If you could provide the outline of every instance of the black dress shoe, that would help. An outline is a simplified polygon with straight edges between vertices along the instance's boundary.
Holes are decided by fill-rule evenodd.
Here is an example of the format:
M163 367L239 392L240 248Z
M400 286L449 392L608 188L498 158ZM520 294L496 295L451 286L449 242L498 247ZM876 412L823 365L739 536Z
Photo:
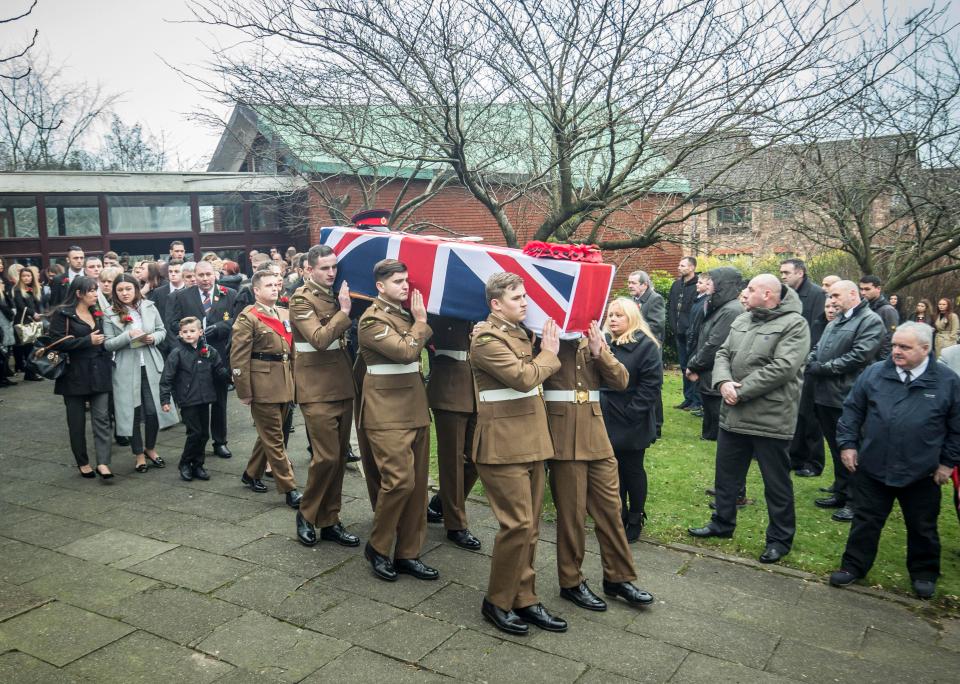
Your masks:
M516 635L524 635L528 633L528 626L513 610L505 611L491 603L484 597L482 604L481 614L496 627L503 632Z
M442 504L438 494L435 494L428 503L427 510L427 523L439 523L443 521Z
M421 580L435 580L439 578L439 572L434 568L427 566L418 558L412 559L394 559L394 565L395 571L400 574L407 574Z
M655 598L649 592L640 589L630 582L610 582L603 580L603 593L608 596L617 596L634 605L645 606L652 604Z
M851 585L858 579L857 575L843 569L832 572L829 579L830 585L836 587L845 587Z
M225 444L215 444L213 448L213 452L216 456L227 459L232 457L232 453Z
M567 622L561 618L551 615L541 602L533 605L517 609L514 611L520 619L529 624L532 624L546 631L557 632L565 632L567 629Z
M358 546L360 542L360 538L346 530L339 521L333 525L321 528L320 538L327 541L333 541L343 546L352 547Z
M193 467L193 477L197 479L206 481L210 479L210 475L201 464Z
M146 454L145 453L145 457L155 468L163 468L167 465L164 460L161 456L152 457Z
M461 530L447 530L446 535L448 540L453 541L455 545L468 550L479 550L481 547L481 542L466 528Z
M688 534L691 536L701 538L709 538L713 537L722 538L732 538L733 534L732 532L720 532L708 524L707 526L696 528L688 528Z
M193 480L193 472L191 466L188 464L181 464L178 469L181 479L188 482Z
M844 508L844 501L834 495L824 498L816 499L814 502L817 507L826 509L837 508Z
M832 494L836 492L835 491L832 485L828 487L821 487L820 486L819 491L826 493Z
M296 515L296 531L298 539L301 544L310 547L314 546L318 541L314 525L310 524L302 515L299 511Z
M78 465L78 470L81 477L85 478L90 479L96 478L96 471L92 470L85 472L79 469Z
M561 587L560 592L560 597L568 600L585 609L598 612L607 611L607 604L595 594L592 591L585 582L581 582L578 586L569 588Z
M254 492L259 493L265 493L268 489L261 480L252 478L244 471L241 477L241 482L248 487Z
M848 506L844 506L836 511L831 515L831 519L838 522L852 522L854 517L854 511Z
M683 410L687 410L691 407L691 403L685 400L679 404L674 406L673 408Z
M788 552L781 551L777 546L768 546L758 559L760 563L768 564L777 563Z
M352 446L348 446L346 454L345 459L347 463L359 462L361 460L360 457L356 455L352 449Z
M916 579L912 581L912 587L915 594L922 599L929 599L934 596L936 589L936 580L930 580Z
M643 525L639 523L627 523L625 526L625 533L628 543L634 543L639 541L642 531Z
M795 476L807 478L817 477L821 474L809 468L800 468L794 472Z
M125 436L115 436L115 441L117 445L122 446L130 446L130 438Z
M378 553L368 542L365 547L364 556L370 562L372 570L377 577L386 581L397 581L398 575L391 559Z
M299 508L302 498L302 494L297 490L295 489L285 493L285 501L288 506L295 509Z
M114 474L108 470L105 472L100 470L100 467L108 467L106 466L102 466L98 465L95 469L96 474L104 481L110 480L110 479L114 478Z

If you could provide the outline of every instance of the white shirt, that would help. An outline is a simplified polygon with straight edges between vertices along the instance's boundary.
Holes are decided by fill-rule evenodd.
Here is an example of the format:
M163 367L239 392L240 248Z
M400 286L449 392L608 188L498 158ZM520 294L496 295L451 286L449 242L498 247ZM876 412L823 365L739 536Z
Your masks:
M75 278L84 274L82 271L76 272L72 271L72 269L68 269L67 273L68 277L68 283L72 283Z
M133 320L129 325L129 329L138 329L144 332L148 332L143 330L143 318L138 308L131 308L127 311ZM138 349L140 363L140 367L145 365L145 360L142 348Z
M928 366L929 362L929 357L926 357L919 365L912 369L910 369L911 378L911 382L915 380L924 373ZM907 371L896 365L896 370L901 381L901 382L905 382L906 374Z

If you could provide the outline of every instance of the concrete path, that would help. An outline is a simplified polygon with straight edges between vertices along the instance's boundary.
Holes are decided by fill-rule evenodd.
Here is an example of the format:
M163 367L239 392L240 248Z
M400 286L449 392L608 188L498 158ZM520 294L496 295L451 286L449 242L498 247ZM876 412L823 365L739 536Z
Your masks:
M553 526L544 524L538 555L538 587L544 603L571 623L566 635L533 631L524 638L507 638L484 622L479 613L496 524L486 505L470 503L471 528L483 541L483 553L464 552L447 543L441 527L431 525L423 558L442 572L439 582L421 582L405 576L392 585L373 578L359 549L346 549L324 542L309 550L295 541L294 516L275 491L255 495L238 483L254 434L246 409L236 403L230 408L232 460L209 458L210 482L180 482L175 466L184 434L181 426L162 433L159 448L170 466L137 475L128 448L114 447L114 483L79 478L68 451L63 404L47 383L23 383L0 394L0 682L245 682L438 681L449 678L486 682L748 682L793 680L807 682L955 682L960 680L960 623L921 617L918 604L857 591L836 590L800 573L766 569L648 543L633 545L642 587L654 592L658 603L642 612L615 601L606 613L589 613L558 598ZM346 477L343 522L365 540L372 519L361 478L353 471ZM585 566L588 581L598 590L602 575L595 539L590 538ZM292 438L294 465L301 480L306 476L303 427Z

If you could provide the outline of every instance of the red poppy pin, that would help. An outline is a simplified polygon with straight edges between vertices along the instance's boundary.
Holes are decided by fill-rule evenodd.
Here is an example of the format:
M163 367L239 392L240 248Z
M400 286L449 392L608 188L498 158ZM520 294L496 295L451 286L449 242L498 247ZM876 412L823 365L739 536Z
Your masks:
M279 301L280 303L285 305L289 303L289 297L285 296L282 296Z
M103 312L98 309L96 309L92 311L92 315L96 318L100 318L103 316Z
M221 295L226 295L227 293L227 288L224 286L219 286L218 288Z
M209 351L208 347L204 346L199 349L200 356L206 359L209 355Z
M133 317L128 314L127 314L122 319L124 323L128 324L133 322Z

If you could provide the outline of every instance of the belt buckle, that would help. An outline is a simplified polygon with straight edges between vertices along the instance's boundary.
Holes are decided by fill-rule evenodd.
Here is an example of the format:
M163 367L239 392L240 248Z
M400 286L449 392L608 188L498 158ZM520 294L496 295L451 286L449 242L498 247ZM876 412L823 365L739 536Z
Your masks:
M287 362L289 360L289 356L286 352L282 354L282 360L283 362Z
M589 392L585 390L576 390L576 401L575 403L579 404L588 403L589 399Z

